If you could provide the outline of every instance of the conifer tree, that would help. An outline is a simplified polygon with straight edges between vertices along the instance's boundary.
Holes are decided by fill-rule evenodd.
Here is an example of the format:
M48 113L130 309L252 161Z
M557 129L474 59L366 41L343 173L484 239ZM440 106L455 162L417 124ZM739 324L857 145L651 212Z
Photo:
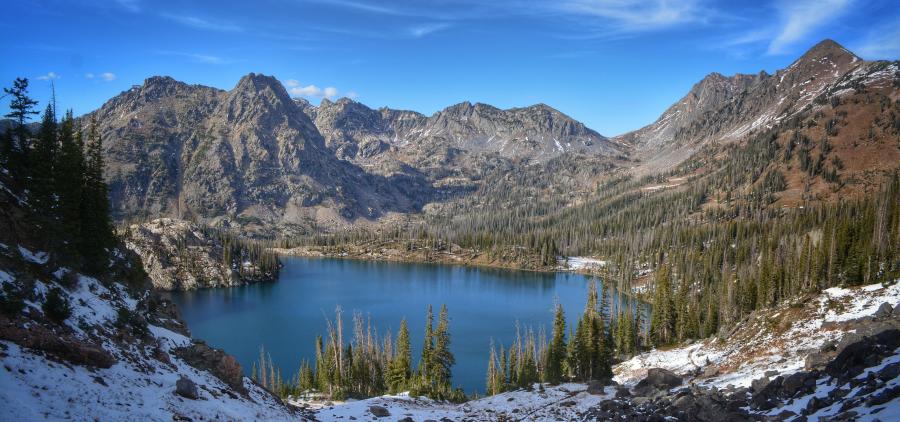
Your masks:
M8 107L10 111L4 116L14 120L14 127L2 138L3 144L0 148L0 152L10 173L14 185L12 189L20 190L24 187L29 167L28 162L27 141L30 136L29 131L26 125L33 115L39 114L34 107L39 103L28 96L28 80L24 78L17 78L13 83L13 88L3 88L4 93L12 97Z
M62 122L59 132L60 146L56 166L58 176L55 187L57 192L60 223L60 228L67 238L72 240L69 244L70 251L87 257L83 235L86 231L83 226L87 219L94 217L85 214L84 208L85 167L82 144L74 126L74 120L70 111L68 112ZM90 256L94 259L100 259L105 262L104 256Z
M400 328L397 336L395 350L395 356L391 362L388 377L388 385L392 393L399 392L406 388L411 376L411 353L409 331L405 317L401 322Z
M426 313L426 323L423 341L423 346L418 371L419 376L428 384L433 378L432 370L431 366L433 358L434 341L433 314L432 307L429 303Z
M564 364L566 360L567 345L565 339L566 325L564 311L562 305L557 303L555 307L554 326L553 324L552 338L548 350L547 367L545 380L551 384L557 384L561 382L563 378Z
M82 219L82 228L83 254L89 271L97 272L103 269L107 249L114 245L114 237L110 217L107 187L104 178L104 163L102 147L102 139L97 129L96 121L92 120L86 145L86 162L83 182Z
M668 266L661 264L657 271L656 280L650 326L650 335L655 345L664 345L669 344L674 340L675 310L674 312L675 305L672 296Z
M451 387L451 369L455 362L455 358L450 349L449 315L446 305L442 305L439 313L437 329L434 332L434 349L432 355L432 360L431 369L433 373L433 379L436 385L449 390Z

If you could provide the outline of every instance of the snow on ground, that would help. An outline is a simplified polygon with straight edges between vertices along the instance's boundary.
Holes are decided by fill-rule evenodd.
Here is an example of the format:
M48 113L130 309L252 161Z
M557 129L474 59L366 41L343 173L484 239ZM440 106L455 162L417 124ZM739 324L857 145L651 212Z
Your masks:
M125 286L106 287L94 278L79 276L77 287L68 293L73 313L66 323L81 339L93 338L117 360L107 369L73 365L5 340L0 340L0 416L2 421L61 420L126 420L171 421L184 416L195 420L303 420L299 414L289 410L274 397L244 378L247 395L243 397L210 373L192 367L170 352L172 347L188 345L190 338L161 327L148 326L152 336L156 338L164 356L154 353L153 341L148 345L120 340L112 326L117 316L117 309L124 307L133 309L137 302L125 293ZM183 375L196 383L200 396L199 400L190 400L174 394L176 382ZM47 284L36 281L36 291L41 295L47 292ZM42 261L38 254L33 254L35 263ZM32 304L35 312L39 312L40 305ZM14 277L4 271L3 278Z
M504 416L510 420L529 421L562 420L574 420L589 409L612 397L614 392L613 387L607 387L603 395L592 395L587 393L585 384L569 383L540 390L535 386L534 391L517 390L475 400L461 404L443 403L426 398L414 398L405 394L384 396L363 400L342 402L320 408L316 413L316 418L321 421L342 421L357 420L361 421L394 420L410 417L415 421L448 419L455 420L482 421L495 421ZM369 409L372 406L381 406L388 410L391 417L383 419L376 418ZM305 404L300 400L292 400L294 404Z
M48 254L45 252L32 252L25 247L19 246L18 249L22 257L26 260L33 263L40 264L45 264L48 259Z
M872 315L883 302L895 307L900 301L900 282L895 282L887 287L877 284L855 288L832 288L826 290L808 306L785 306L758 314L751 318L726 341L712 338L681 347L644 353L618 365L614 369L616 382L630 386L646 376L647 369L655 367L665 368L682 375L702 370L710 366L716 366L720 373L700 381L700 383L721 388L730 385L737 387L749 386L752 380L762 377L766 371L775 371L781 374L793 373L803 368L806 354L819 349L825 342L838 340L845 333L836 324L823 326L823 322L841 322Z
M608 265L608 261L593 258L576 256L571 256L569 257L565 257L558 259L559 265L570 270L597 269L605 267Z

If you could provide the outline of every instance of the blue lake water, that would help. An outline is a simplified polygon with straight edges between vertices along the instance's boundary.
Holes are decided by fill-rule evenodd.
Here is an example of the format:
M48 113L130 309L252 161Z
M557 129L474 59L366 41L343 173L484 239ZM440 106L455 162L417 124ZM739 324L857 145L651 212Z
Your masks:
M509 344L515 339L515 325L552 328L554 299L558 299L565 309L568 323L576 321L584 306L589 277L570 273L546 273L462 266L361 261L353 260L282 257L284 267L277 282L230 288L171 293L171 297L179 307L194 336L237 357L247 373L259 355L259 348L263 346L288 379L297 371L302 358L314 363L315 337L326 333L326 318L333 318L335 307L343 307L345 328L351 333L353 311L359 311L371 317L380 334L388 330L395 334L403 317L408 320L415 363L420 354L427 304L434 305L435 317L441 304L447 304L450 318L451 348L457 362L453 369L453 382L468 392L483 391L490 342Z

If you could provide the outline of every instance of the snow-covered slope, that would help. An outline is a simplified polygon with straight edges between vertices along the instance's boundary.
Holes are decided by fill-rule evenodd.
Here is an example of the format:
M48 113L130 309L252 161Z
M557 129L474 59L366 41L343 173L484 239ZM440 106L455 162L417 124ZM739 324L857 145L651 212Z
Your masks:
M146 312L148 303L164 308L171 305L151 299L148 289L134 296L125 285L72 273L67 268L53 268L45 254L20 246L15 248L3 247L0 272L5 298L9 291L27 289L23 293L25 307L17 317L0 313L0 404L0 421L60 420L133 420L156 421L189 420L302 420L303 416L240 374L241 388L236 388L211 372L195 368L180 356L196 346L207 352L212 349L194 345L189 337L175 330L187 332L176 319L162 311L147 313L146 331L133 328L145 326L140 323L129 325L126 317ZM58 289L71 305L71 315L61 325L50 321L42 308L51 290ZM189 391L195 386L197 395L193 400L176 393L176 383L183 377L191 381L183 381ZM220 353L208 352L222 368L219 375L226 374L227 364L234 359ZM33 266L30 273L47 274L48 278L27 276L22 268L12 263L19 261Z

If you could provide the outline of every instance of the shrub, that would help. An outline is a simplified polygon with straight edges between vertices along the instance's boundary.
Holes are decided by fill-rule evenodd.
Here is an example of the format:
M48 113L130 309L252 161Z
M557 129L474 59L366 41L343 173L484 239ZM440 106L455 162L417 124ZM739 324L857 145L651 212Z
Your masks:
M54 322L61 323L70 317L72 312L71 306L65 295L60 288L53 286L47 294L42 307L44 314Z
M13 317L21 313L25 306L25 304L21 292L14 288L9 284L3 284L3 294L0 298L0 312L12 317Z
M135 312L132 311L126 307L122 307L117 310L117 319L114 325L121 330L129 329L134 336L138 338L144 338L149 333L147 321Z

